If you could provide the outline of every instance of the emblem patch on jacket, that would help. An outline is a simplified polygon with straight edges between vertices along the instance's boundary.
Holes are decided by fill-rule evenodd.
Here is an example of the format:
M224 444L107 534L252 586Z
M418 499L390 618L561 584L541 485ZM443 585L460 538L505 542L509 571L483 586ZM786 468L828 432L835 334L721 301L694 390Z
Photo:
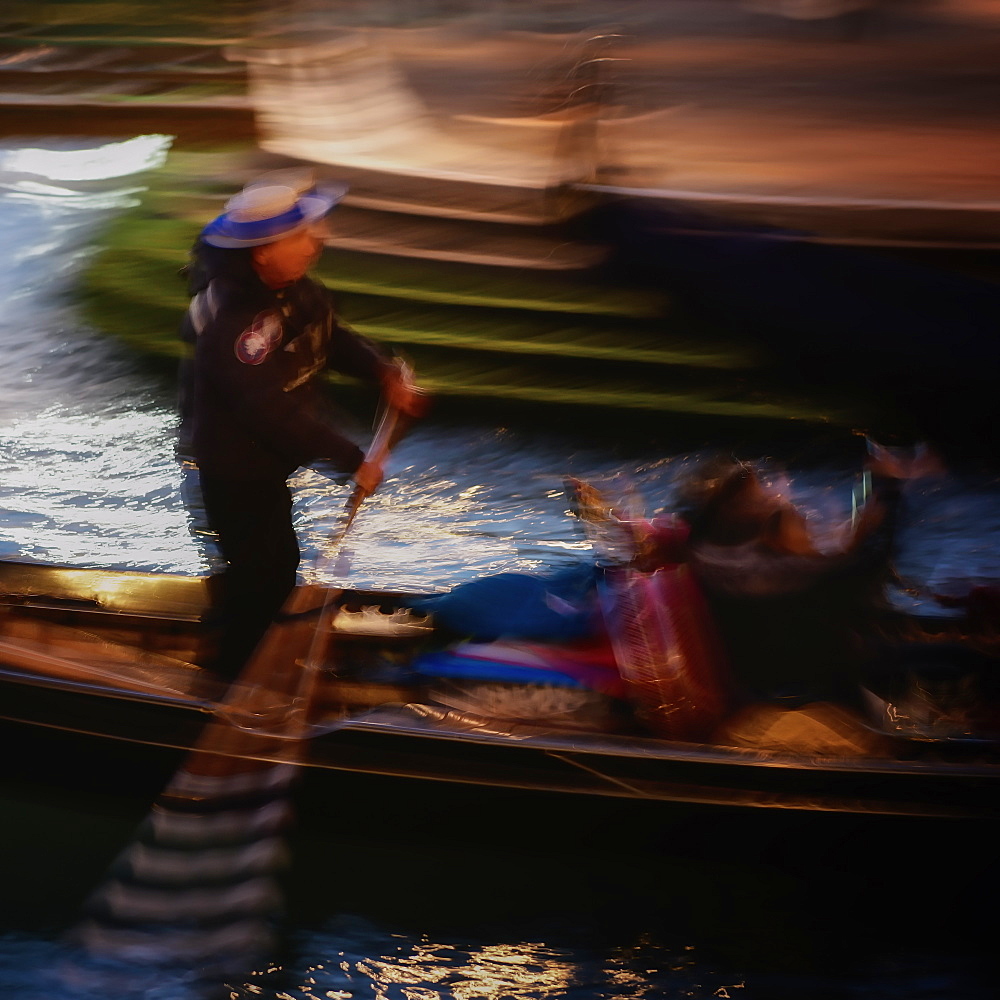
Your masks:
M273 311L265 311L258 314L247 328L241 333L235 343L235 355L243 364L258 365L280 344L282 337L282 329L280 317Z

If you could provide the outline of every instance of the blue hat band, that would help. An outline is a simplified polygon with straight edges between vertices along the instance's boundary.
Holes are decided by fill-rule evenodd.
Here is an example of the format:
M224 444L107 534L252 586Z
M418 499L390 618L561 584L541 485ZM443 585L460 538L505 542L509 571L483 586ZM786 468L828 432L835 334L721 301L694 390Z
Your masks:
M232 217L240 212L233 212L231 203L227 205L227 211L210 222L202 231L201 239L210 245L225 248L243 248L257 246L276 241L323 217L343 196L347 186L338 185L319 189L314 192L301 195L295 203L282 202L290 206L273 217L246 221Z
M277 216L267 219L242 222L225 215L219 217L209 228L217 232L221 231L233 239L249 241L261 240L280 235L304 223L305 217L300 206L297 202L291 209Z

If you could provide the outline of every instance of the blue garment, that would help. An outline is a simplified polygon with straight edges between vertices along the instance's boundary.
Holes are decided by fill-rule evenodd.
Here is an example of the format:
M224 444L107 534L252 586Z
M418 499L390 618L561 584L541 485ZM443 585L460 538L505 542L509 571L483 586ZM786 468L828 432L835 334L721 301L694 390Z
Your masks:
M489 660L464 656L457 652L441 651L423 655L414 661L413 668L417 673L432 677L449 677L498 683L544 685L585 689L587 685L581 680L561 671L508 663L498 660Z
M433 615L436 623L456 633L488 642L503 637L558 642L584 638L595 633L596 568L587 562L546 577L517 573L503 573L459 585L447 594L420 599L410 605L416 610Z

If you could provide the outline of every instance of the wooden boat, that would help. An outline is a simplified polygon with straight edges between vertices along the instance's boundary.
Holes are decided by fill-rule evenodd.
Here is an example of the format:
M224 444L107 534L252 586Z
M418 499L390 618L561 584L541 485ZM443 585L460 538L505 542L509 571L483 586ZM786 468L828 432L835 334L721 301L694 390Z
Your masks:
M930 817L995 817L999 766L997 744L990 739L900 735L874 729L854 750L832 752L807 741L797 748L656 738L639 728L618 699L593 698L575 712L518 717L516 709L497 716L455 707L438 698L431 682L407 668L415 654L445 641L430 623L403 609L400 595L322 592L332 625L318 634L323 660L308 721L309 749L305 761L276 739L264 755L321 769L470 785L705 805ZM80 736L81 740L184 752L193 745L208 721L218 719L229 685L207 668L215 640L211 616L214 579L0 562L0 717L12 731ZM255 705L267 705L267 691L255 695Z

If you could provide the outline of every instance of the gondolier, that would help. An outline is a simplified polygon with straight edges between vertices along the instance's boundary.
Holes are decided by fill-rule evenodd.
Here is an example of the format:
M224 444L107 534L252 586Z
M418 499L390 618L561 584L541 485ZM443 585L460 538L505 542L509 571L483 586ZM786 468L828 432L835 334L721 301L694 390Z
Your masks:
M228 202L223 213L206 226L193 249L188 275L192 300L182 325L182 338L194 348L181 373L181 447L197 465L204 508L226 563L222 608L225 626L218 669L229 676L237 673L295 584L300 551L292 522L292 499L286 480L298 468L323 459L350 475L365 492L373 491L382 478L382 468L322 416L319 374L327 368L380 385L386 404L408 412L415 397L390 357L339 320L330 290L306 275L323 250L326 214L345 194L344 187L300 189L266 180L248 186Z

